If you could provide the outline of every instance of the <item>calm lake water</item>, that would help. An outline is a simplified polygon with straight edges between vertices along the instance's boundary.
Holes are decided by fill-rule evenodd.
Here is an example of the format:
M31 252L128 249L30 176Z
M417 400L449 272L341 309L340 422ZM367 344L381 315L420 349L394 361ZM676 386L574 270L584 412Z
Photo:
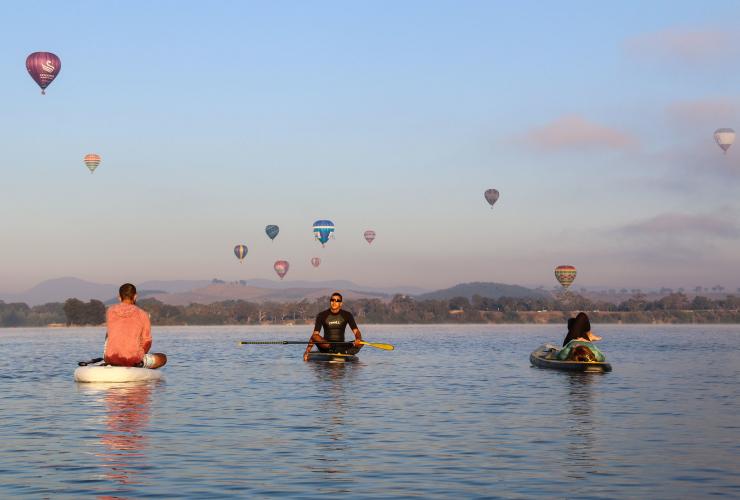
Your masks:
M92 386L73 382L75 362L99 356L104 329L0 329L0 497L203 498L283 496L293 498L375 497L458 498L692 498L714 496L740 497L740 326L595 326L604 339L600 345L615 369L609 374L572 374L530 367L528 356L540 343L561 341L565 328L554 326L363 326L366 340L393 343L397 350L390 352L364 347L359 363L342 365L302 362L302 345L237 346L237 340L306 339L309 327L154 327L154 350L169 354L164 381L140 385Z

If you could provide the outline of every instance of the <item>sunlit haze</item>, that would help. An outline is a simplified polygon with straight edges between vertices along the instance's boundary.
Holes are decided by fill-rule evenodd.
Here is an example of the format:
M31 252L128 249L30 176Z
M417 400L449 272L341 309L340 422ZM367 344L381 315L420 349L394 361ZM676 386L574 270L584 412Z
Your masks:
M179 279L277 279L272 264L281 258L290 262L289 280L347 280L372 286L412 285L432 289L476 280L552 288L554 266L567 263L578 268L577 287L740 287L740 145L723 154L711 135L719 127L740 127L739 2L493 2L489 1L257 2L7 2L0 32L0 93L3 97L0 158L3 225L0 292L22 291L46 279L68 276L105 283ZM25 68L25 58L34 51L52 51L62 60L62 70L43 96ZM330 218L337 230L324 249L312 236L313 221ZM88 152L101 155L101 164L91 175L82 160ZM500 199L491 209L482 195L488 187L500 190ZM247 244L248 254L241 265L232 250L236 244ZM266 224L278 224L281 232L273 242L264 233ZM362 238L368 228L378 233L372 245ZM323 261L317 269L309 261L316 255Z

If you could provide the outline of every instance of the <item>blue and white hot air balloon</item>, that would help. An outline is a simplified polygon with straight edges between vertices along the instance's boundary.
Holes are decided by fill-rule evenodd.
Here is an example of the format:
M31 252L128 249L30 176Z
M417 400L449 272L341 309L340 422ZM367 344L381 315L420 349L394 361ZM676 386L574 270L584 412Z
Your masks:
M279 232L279 227L276 225L270 225L266 226L265 231L267 235L271 240L275 239Z
M324 246L333 235L335 228L334 223L329 220L318 220L313 223L313 229L314 237Z

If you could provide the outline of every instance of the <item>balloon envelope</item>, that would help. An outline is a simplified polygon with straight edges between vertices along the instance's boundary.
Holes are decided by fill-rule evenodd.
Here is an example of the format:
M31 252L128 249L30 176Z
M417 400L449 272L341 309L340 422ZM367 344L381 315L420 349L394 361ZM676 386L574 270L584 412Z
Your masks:
M492 189L488 189L484 192L484 196L486 200L491 206L492 208L499 198L499 191L495 189L491 188Z
M241 245L236 245L234 248L234 253L241 263L246 256L248 252L248 249L246 245L245 245L239 244Z
M319 267L321 263L321 259L318 257L314 257L311 259L311 263L313 267Z
M714 138L720 148L726 153L727 151L734 142L735 138L735 131L730 128L718 128L714 133Z
M368 230L364 232L364 237L369 244L371 244L376 237L376 232L372 230Z
M576 267L569 265L560 265L555 268L555 276L559 283L566 289L572 284L576 277Z
M268 237L273 241L278 234L279 232L279 227L276 225L270 225L266 226L265 231Z
M289 264L287 261L283 260L279 260L274 263L274 269L280 278L282 280L287 273L289 269Z
M27 57L26 62L26 67L29 74L42 90L42 94L45 94L45 88L54 80L61 70L61 62L58 56L49 52L34 52Z
M332 236L335 229L334 223L329 220L318 220L313 223L313 227L314 237L324 246L328 241L330 236Z
M92 174L99 165L101 161L101 157L96 154L87 154L84 158L84 162L88 169L89 169Z

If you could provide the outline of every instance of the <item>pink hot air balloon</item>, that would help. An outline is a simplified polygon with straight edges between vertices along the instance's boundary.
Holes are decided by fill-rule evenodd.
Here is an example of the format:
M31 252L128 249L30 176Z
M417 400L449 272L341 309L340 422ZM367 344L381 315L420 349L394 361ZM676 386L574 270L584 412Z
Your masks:
M283 260L279 260L274 263L274 269L280 278L282 280L287 273L289 269L289 264L287 261Z
M321 259L318 257L313 257L311 260L311 262L312 266L316 268L319 267L321 263Z
M26 62L26 67L30 75L42 90L41 94L45 94L45 88L54 80L61 70L61 60L55 54L48 52L34 52L27 57Z
M371 244L376 237L376 232L372 230L368 230L364 232L364 237L369 244Z

